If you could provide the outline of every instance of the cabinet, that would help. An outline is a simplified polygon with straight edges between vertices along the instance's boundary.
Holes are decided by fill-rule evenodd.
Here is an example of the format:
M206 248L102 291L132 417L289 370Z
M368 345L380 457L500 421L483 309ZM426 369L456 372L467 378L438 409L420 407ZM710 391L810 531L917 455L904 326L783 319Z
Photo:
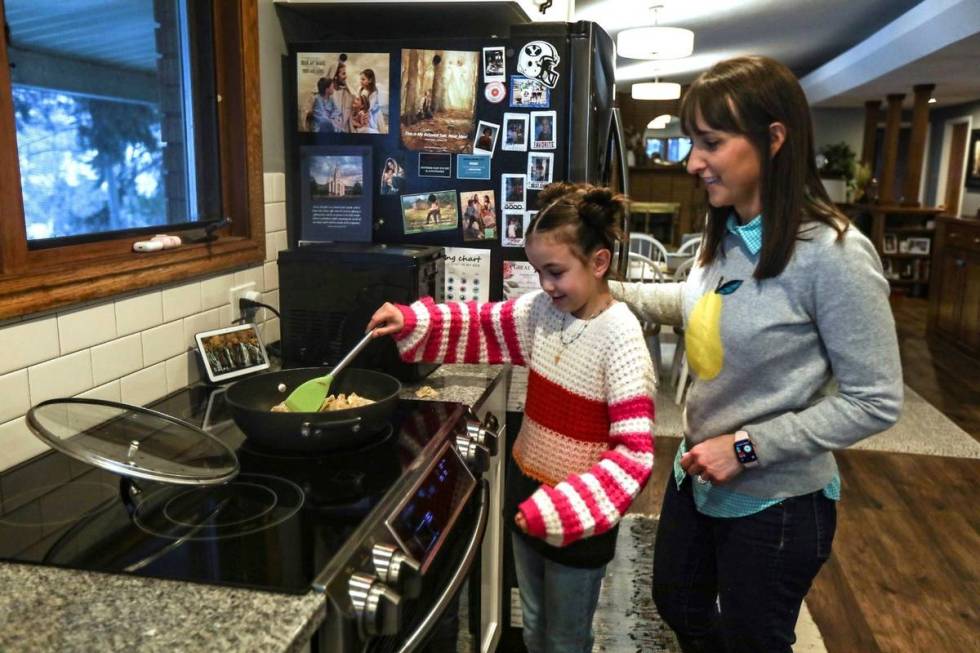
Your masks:
M877 205L869 207L871 222L871 238L881 258L885 274L893 288L901 289L911 295L924 297L928 295L932 273L932 260L934 228L935 219L942 210L938 208L917 208L894 205Z
M930 335L945 338L974 353L980 354L980 220L944 217L938 219L933 260L935 290L932 294L929 308L928 327Z

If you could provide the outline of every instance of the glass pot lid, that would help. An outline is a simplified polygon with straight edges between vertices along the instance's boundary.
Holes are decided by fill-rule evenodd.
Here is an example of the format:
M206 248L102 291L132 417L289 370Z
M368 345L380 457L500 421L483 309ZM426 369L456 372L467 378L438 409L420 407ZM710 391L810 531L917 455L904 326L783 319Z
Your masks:
M27 415L28 426L37 437L55 449L76 459L121 475L169 483L192 485L220 484L231 480L239 472L239 463L233 450L217 438L199 428L171 416L141 407L96 399L71 398L47 400L30 409Z

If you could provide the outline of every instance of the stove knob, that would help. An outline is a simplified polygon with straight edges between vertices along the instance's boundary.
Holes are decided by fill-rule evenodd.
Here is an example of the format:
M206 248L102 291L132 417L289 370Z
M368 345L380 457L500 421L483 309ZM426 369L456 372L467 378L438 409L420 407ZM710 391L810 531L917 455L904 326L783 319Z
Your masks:
M367 636L388 636L397 634L401 625L401 597L383 583L366 574L354 573L349 582L349 593L357 620L362 633Z
M456 439L457 449L464 462L477 474L481 474L489 469L491 455L489 450L482 445L477 443L465 436L459 435Z
M419 563L393 546L386 544L376 544L372 550L372 557L379 579L389 585L396 588L406 598L417 598L421 590L421 582L422 578Z
M475 424L467 424L467 435L473 442L486 448L489 452L491 456L496 456L498 449L498 438L497 433Z

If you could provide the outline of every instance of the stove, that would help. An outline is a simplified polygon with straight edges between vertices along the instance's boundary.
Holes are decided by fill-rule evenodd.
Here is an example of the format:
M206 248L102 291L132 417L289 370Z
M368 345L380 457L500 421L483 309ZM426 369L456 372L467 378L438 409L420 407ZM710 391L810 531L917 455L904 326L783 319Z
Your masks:
M442 596L466 557L472 565L475 533L486 528L486 471L494 434L460 403L401 400L391 418L369 445L312 456L255 447L235 425L224 402L224 390L195 385L152 405L152 409L204 428L235 451L241 470L230 482L214 486L176 485L120 476L54 451L3 474L16 474L21 491L4 495L0 518L0 560L230 586L293 594L319 591L328 594L328 621L319 634L321 650L397 650L403 641L417 641L438 607L446 608Z

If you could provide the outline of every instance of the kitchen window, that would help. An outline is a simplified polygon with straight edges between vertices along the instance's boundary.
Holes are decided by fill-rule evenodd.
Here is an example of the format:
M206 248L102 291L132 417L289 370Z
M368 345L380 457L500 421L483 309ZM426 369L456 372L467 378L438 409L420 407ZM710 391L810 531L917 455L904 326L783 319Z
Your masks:
M30 0L0 0L6 28L0 38L0 156L6 164L0 168L0 320L262 261L264 241L259 124L257 19L255 0L107 0L65 3ZM131 243L164 232L186 236L184 246L163 252L134 253ZM218 239L190 243L205 224L229 216L232 226L217 232Z

